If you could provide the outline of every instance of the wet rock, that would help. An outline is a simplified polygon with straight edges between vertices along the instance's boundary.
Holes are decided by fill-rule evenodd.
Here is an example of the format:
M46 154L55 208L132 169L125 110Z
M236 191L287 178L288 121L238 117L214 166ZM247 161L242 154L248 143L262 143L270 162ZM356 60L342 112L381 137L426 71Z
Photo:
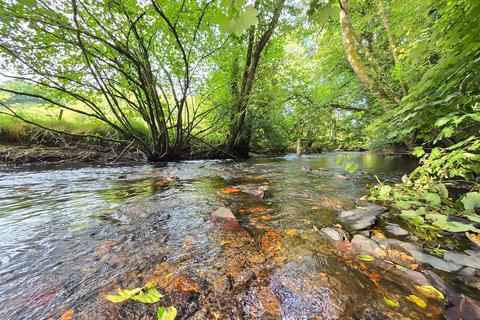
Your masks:
M474 288L478 290L480 290L480 277L474 276L462 276L458 279L468 286Z
M328 237L330 239L334 241L340 241L344 239L345 232L342 233L341 231L335 228L331 227L321 228L320 233L321 233Z
M465 253L471 256L478 257L476 258L480 259L480 251L474 250L465 250Z
M444 316L445 320L463 320L476 319L480 319L480 302L469 297L464 295L460 295L450 300L453 306L445 311Z
M413 270L405 268L393 268L389 270L390 272L399 276L404 279L408 279L409 280L416 285L420 285L421 286L425 285L429 285L430 283L427 278L424 274L418 271Z
M368 237L370 236L370 232L367 230L362 230L357 233L363 236Z
M386 255L385 250L384 250L374 241L368 238L361 235L355 235L352 240L351 243L353 248L355 249L360 253L364 254L368 254L374 257L379 258L383 257Z
M455 295L456 293L455 289L449 284L445 281L437 274L434 272L430 270L424 270L423 272L429 281L432 286L439 290L447 297L451 297Z
M478 257L461 254L457 253L449 252L448 251L444 253L444 259L447 261L452 262L466 266L472 267L478 269L480 269L480 260Z
M368 228L372 226L376 221L379 215L387 210L385 207L378 206L370 203L361 201L356 204L360 206L355 209L343 212L336 218L350 228L354 230L360 230Z
M128 177L125 175L120 175L119 174L118 179L125 179Z
M459 275L466 276L475 276L476 274L477 269L470 267L463 267L458 273Z
M210 219L213 223L217 225L221 225L223 228L234 231L238 231L242 229L232 211L229 209L224 207L220 207L222 208L217 209L210 214Z
M390 233L395 236L406 236L410 233L408 231L400 227L399 225L391 223L388 223L386 227L386 230Z
M373 240L379 244L384 248L392 247L397 246L405 250L416 260L422 263L430 265L436 269L444 271L451 272L457 271L461 269L462 265L441 259L437 257L424 253L422 249L413 244L393 239L385 239L376 237L372 237Z

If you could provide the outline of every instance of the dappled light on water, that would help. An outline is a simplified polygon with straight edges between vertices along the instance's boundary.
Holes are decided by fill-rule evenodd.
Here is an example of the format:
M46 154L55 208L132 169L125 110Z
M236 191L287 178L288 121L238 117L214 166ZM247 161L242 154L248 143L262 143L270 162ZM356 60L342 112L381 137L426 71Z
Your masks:
M443 304L415 289L386 276L383 268L367 257L360 259L349 256L341 248L332 246L318 231L322 227L334 225L339 211L353 206L353 200L363 194L378 174L382 179L398 179L416 165L407 158L387 158L378 154L351 153L352 160L359 164L359 173L347 174L335 161L337 153L301 157L291 156L242 162L202 161L171 163L163 167L143 166L60 168L2 171L0 182L0 224L2 229L0 270L0 319L70 319L155 319L159 307L176 307L177 319L289 319L408 318L438 319L443 311ZM232 231L210 221L210 214L221 206L231 209L241 228ZM339 179L336 174L346 175L348 179Z

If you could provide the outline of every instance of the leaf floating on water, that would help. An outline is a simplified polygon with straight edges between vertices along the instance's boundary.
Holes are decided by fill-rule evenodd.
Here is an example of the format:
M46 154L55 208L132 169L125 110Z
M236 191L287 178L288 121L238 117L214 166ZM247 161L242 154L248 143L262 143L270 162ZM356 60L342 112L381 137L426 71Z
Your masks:
M220 190L224 193L237 193L241 191L241 189L239 188L235 188L231 187L229 188L223 188Z
M406 297L406 299L414 303L418 306L422 308L425 308L427 306L426 302L419 297L415 295L410 295Z
M398 307L399 305L399 303L395 300L390 299L386 297L384 297L384 301L386 304L387 305L391 307Z
M418 290L424 295L430 298L436 298L442 300L445 298L443 294L437 289L435 287L428 285L424 285L426 286L416 286L417 290Z
M160 320L174 320L177 314L177 311L175 307L171 306L167 308L163 307L158 308L157 315L157 319Z
M359 259L363 261L370 262L374 260L375 258L369 255L363 255L359 256Z
M298 233L298 231L294 229L288 229L284 232L288 235L292 235L291 236L299 234Z
M160 301L163 296L156 288L152 287L145 292L142 292L132 297L131 299L137 301L144 303L155 303Z
M467 238L471 241L476 245L480 247L480 234L478 234L466 232L466 234Z
M72 320L74 313L75 313L73 308L70 309L63 313L59 319L60 320Z

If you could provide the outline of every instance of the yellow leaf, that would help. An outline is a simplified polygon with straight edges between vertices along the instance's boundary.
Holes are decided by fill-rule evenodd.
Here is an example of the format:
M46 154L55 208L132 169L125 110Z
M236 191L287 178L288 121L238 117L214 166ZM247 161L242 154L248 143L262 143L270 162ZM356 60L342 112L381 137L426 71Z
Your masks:
M74 309L72 308L68 310L64 313L63 313L59 319L60 320L71 320L74 314Z
M386 238L384 234L381 231L374 229L372 230L371 231L373 235L374 236L378 238L384 239Z
M424 286L416 286L417 290L418 290L424 295L431 298L436 298L442 300L445 298L443 294L438 290L432 286L426 285Z
M467 238L471 241L476 245L480 247L480 234L478 234L466 232L466 234Z
M425 308L427 306L426 302L417 296L415 295L410 295L406 297L406 299L414 303L418 306L422 308Z

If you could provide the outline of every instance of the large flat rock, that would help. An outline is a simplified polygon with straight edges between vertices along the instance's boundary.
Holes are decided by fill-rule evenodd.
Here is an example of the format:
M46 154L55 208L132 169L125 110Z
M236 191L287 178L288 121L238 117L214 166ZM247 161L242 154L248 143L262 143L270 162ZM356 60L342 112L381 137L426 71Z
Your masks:
M380 206L367 202L362 201L358 201L357 204L358 207L352 210L342 212L337 218L341 222L347 226L347 228L354 230L359 230L366 229L374 225L379 215L386 211L387 208Z

